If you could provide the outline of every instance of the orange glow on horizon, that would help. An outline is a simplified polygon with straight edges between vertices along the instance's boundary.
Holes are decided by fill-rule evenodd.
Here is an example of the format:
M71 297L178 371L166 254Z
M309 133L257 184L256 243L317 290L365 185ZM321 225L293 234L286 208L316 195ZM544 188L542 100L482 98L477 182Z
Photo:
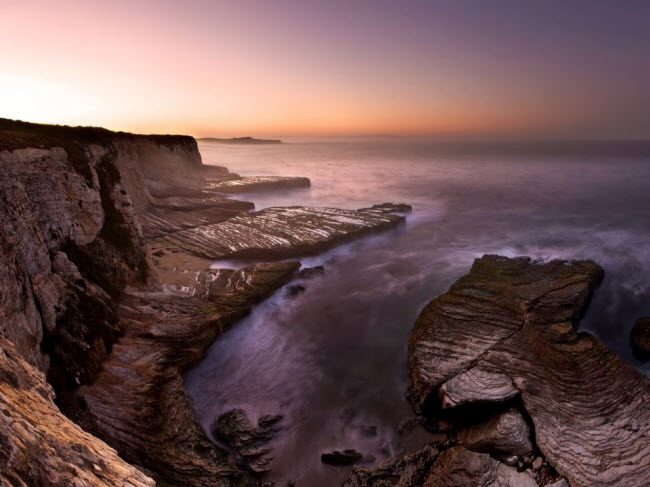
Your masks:
M557 53L546 57L508 45L492 45L469 28L465 32L444 17L435 15L423 22L396 9L385 16L351 12L346 18L323 19L328 11L311 12L307 6L272 9L264 3L246 2L240 8L229 2L195 1L190 8L172 0L131 2L116 0L102 4L72 0L59 4L38 0L31 2L10 1L0 6L0 41L5 69L0 74L0 117L46 123L104 126L111 129L147 133L187 133L195 136L342 135L374 134L417 135L567 135L650 136L628 112L638 105L627 85L612 87L609 77L587 79L582 66L555 66ZM611 119L611 128L598 120Z

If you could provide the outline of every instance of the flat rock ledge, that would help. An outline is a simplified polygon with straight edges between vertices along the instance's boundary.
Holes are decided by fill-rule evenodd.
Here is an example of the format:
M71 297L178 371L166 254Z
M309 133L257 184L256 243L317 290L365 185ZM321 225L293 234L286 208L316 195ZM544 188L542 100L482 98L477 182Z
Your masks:
M417 319L409 340L409 395L414 407L431 430L449 430L450 436L428 470L419 471L415 481L407 480L414 476L394 475L385 483L354 483L350 480L344 485L457 486L513 485L522 486L564 485L591 487L639 487L648 485L650 474L650 387L648 379L617 357L595 338L575 330L594 289L603 278L602 268L590 261L568 261L535 262L528 258L509 258L487 255L475 261L469 273L460 279L445 293L428 304ZM356 470L352 478L360 478L360 470Z
M156 473L156 480L163 480L166 484L194 487L219 487L241 485L245 482L240 471L225 452L210 441L195 418L181 373L201 358L211 343L223 332L248 313L252 305L270 294L292 278L300 266L298 262L278 262L265 264L257 264L237 270L223 269L216 270L208 269L199 274L194 295L190 297L151 292L129 293L121 300L117 315L126 333L115 345L93 384L82 386L65 400L65 411L88 431L102 438L130 462Z
M206 189L231 194L253 192L259 192L278 189L299 188L309 187L311 183L309 179L305 177L262 176L255 176L251 177L244 177L237 179L230 179L222 181L211 181L206 184Z
M177 250L210 259L240 258L251 259L291 258L299 256L319 253L341 243L369 233L395 227L405 220L404 214L412 209L408 205L387 203L357 210L348 210L329 208L299 207L275 207L248 214L244 214L210 225L206 225L168 234L154 240L156 246Z

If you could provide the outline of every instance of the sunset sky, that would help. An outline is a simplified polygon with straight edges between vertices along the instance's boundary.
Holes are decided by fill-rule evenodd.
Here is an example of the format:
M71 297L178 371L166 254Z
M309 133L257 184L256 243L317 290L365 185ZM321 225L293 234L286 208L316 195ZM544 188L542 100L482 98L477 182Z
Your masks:
M268 1L138 0L76 1L0 0L0 116L39 122L105 126L112 129L142 132L185 133L200 136L335 134L410 134L549 137L650 138L650 1L461 1Z

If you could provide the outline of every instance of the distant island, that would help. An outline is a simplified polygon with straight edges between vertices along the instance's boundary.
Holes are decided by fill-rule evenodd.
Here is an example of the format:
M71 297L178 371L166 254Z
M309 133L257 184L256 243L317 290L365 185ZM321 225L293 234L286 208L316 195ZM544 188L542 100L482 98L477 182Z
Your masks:
M278 139L258 139L248 136L244 137L236 137L227 139L221 138L197 138L196 140L200 142L227 143L228 144L280 144L283 142Z

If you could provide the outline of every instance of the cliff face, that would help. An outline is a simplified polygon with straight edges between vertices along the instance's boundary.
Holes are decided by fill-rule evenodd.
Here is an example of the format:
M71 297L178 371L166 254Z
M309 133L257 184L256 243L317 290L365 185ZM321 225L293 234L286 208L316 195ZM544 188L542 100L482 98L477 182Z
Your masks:
M122 332L116 320L114 302L126 285L146 283L149 271L136 211L149 205L151 198L144 183L145 178L164 182L193 178L201 164L196 142L191 137L169 136L137 136L94 129L45 126L0 120L0 275L0 334L15 343L22 356L31 364L48 373L52 382L61 387L72 388L92 380L114 341Z

